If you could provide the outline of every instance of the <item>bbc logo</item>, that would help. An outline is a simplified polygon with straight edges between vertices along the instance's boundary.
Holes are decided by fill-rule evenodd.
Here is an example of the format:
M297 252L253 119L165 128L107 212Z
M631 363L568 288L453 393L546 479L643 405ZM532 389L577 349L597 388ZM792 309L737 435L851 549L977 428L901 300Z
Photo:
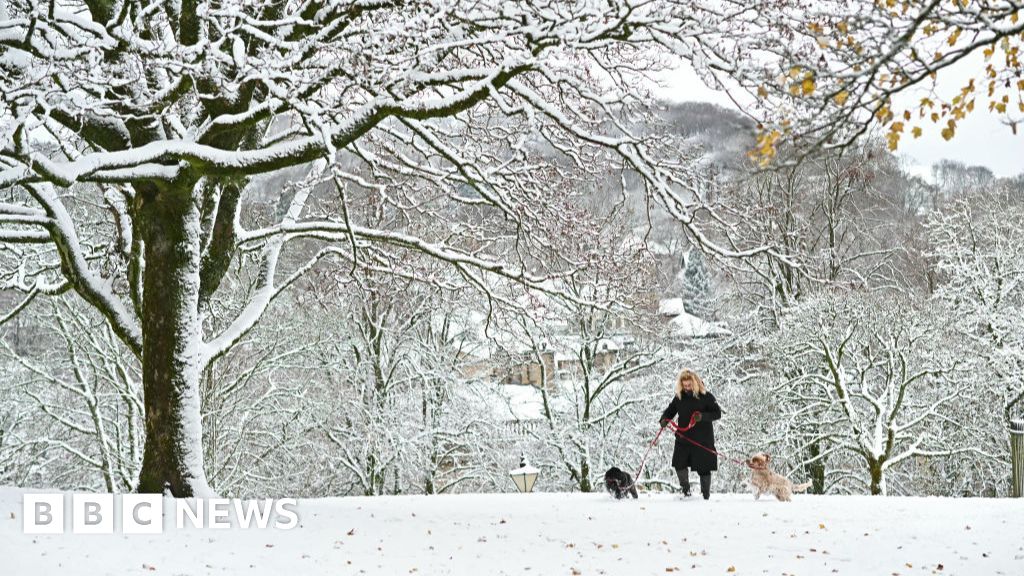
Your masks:
M23 495L23 529L25 534L63 534L67 526L66 512L70 519L71 533L76 534L110 534L116 531L126 534L158 534L164 531L165 506L173 508L174 528L183 529L189 525L194 528L228 529L234 527L247 529L251 526L262 529L269 527L288 531L298 525L297 501L291 498L252 500L219 498L199 499L166 499L160 494L76 494L70 495L71 507L65 507L67 497L63 494L38 494Z
M114 521L116 513L113 494L72 494L70 508L71 532L75 534L112 534L115 528ZM163 532L163 496L159 494L127 494L119 496L120 506L120 531L126 534L157 534ZM65 532L65 494L23 494L23 528L25 534L61 534Z

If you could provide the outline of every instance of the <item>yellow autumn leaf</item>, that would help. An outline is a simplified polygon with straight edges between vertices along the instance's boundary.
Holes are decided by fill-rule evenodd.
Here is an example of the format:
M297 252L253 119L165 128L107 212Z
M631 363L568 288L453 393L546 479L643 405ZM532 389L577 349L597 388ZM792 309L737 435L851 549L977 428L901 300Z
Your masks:
M916 139L921 137L922 133L923 132L921 127L914 127L912 130L913 137Z
M809 95L813 93L815 89L815 84L813 76L809 75L804 78L801 84L801 93L805 96Z
M849 95L848 91L844 90L836 94L833 98L836 103L841 106L845 104L848 99Z
M900 134L895 132L891 132L887 134L887 146L888 150L893 151L897 150L900 138Z

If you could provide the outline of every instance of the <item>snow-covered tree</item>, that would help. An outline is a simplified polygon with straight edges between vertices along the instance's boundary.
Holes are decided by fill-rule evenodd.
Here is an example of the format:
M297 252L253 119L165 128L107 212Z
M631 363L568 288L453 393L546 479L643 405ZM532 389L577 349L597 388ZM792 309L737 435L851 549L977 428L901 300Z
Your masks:
M1004 116L1014 133L1021 118L1018 106L1024 86L1019 80L1022 68L1019 56L1024 28L1019 0L954 1L936 0L825 0L809 3L802 0L782 0L769 9L743 11L750 34L756 36L757 56L751 64L751 44L722 41L719 54L731 58L728 65L711 69L727 87L736 87L736 80L757 104L763 124L758 143L758 157L769 161L785 141L810 150L843 147L881 123L889 149L896 149L902 141L932 131L950 141L965 117L983 110ZM956 64L960 69L950 78L961 83L947 88L938 82ZM920 91L900 105L897 95Z
M989 190L975 193L951 203L941 212L934 214L928 225L932 259L941 279L937 294L948 303L953 321L951 325L972 345L963 349L969 360L981 360L976 370L987 375L985 387L994 391L999 399L1003 424L1008 426L1011 419L1024 415L1024 327L1020 324L1024 309L1024 265L1019 257L1024 247L1024 233L1019 224L1024 215L1024 207L1011 191L994 186Z
M692 250L685 259L685 264L680 273L680 288L686 312L697 316L703 319L710 319L713 315L715 310L714 293L711 276L705 258L702 253L696 250Z
M976 448L951 440L965 422L952 416L970 414L981 405L973 391L973 382L961 374L961 363L945 340L943 321L923 306L896 295L855 293L817 297L801 304L785 318L781 332L772 336L777 352L775 359L778 383L771 391L782 428L780 438L804 466L816 461L826 462L826 491L861 491L865 486L871 494L885 494L894 489L888 483L897 469L912 463L915 458L937 458L966 453Z
M549 271L530 258L531 250L556 246L546 222L562 218L555 183L568 178L561 166L536 153L539 147L580 171L611 163L635 171L646 194L700 238L692 217L701 200L691 167L677 161L680 145L664 135L638 135L629 127L644 124L646 74L664 67L670 52L701 64L722 62L704 42L728 36L733 18L716 3L577 0L569 3L421 1L188 2L170 5L78 0L59 4L14 0L0 4L3 152L0 156L0 243L16 247L3 256L2 288L21 290L26 299L70 290L99 311L141 365L145 414L145 448L136 490L186 496L210 493L203 461L200 384L203 371L246 336L280 292L326 257L353 267L402 276L416 274L404 266L416 253L451 264L465 282L484 287L483 276L499 276L541 289ZM235 261L255 269L255 282L232 307L211 313L229 268ZM247 219L242 207L260 187L282 207L274 217ZM389 217L389 227L362 216L363 209ZM563 274L586 263L563 261L552 267ZM92 205L102 207L107 218L85 217Z
M46 331L37 336L36 346L19 351L0 339L0 356L18 368L7 372L12 388L11 399L32 406L38 417L24 433L23 441L51 454L64 453L66 462L51 479L52 484L74 487L102 488L109 492L132 491L141 463L143 436L141 382L137 360L125 349L106 323L91 310L62 297L45 304L46 310L34 317Z
M539 383L544 424L534 432L535 437L552 452L553 464L567 471L571 488L589 492L599 486L597 465L609 461L621 446L625 430L633 431L636 427L627 420L634 405L642 404L647 394L641 378L660 360L658 339L660 328L654 315L657 290L652 258L625 227L622 213L601 217L591 214L594 224L583 227L590 230L584 258L596 262L589 270L564 278L561 285L570 298L543 300L527 307L532 313L512 316L519 329L517 335L528 351L527 356L539 370ZM608 308L593 307L582 302L617 302Z

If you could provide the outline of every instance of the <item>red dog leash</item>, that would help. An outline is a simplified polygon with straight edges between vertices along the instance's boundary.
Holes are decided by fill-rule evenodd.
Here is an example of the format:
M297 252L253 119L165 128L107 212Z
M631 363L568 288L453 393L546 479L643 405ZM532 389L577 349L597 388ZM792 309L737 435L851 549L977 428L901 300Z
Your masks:
M687 427L681 428L674 422L670 420L668 421L667 425L672 428L675 434L679 437L704 450L731 461L735 463L749 467L748 463L731 457L715 450L707 447L682 433L685 432L692 428L695 424L694 418L691 416L691 422Z
M641 461L640 467L633 480L633 485L635 486L641 474L648 456L651 450L657 442L665 427L661 427L658 432L650 444ZM696 417L694 412L689 423L685 428L680 428L674 421L668 420L675 433L681 437L686 438L680 434L696 426Z

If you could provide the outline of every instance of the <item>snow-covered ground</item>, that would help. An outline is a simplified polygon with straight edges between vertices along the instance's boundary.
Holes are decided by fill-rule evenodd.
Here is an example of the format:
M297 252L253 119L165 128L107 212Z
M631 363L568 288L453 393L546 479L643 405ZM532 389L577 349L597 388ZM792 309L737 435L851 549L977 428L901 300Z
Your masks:
M754 501L751 495L714 495L710 502L667 495L642 495L639 501L614 501L602 494L505 494L322 499L298 501L300 527L287 531L268 529L170 529L159 535L26 535L21 532L22 489L0 488L0 575L19 576L130 574L204 575L225 574L265 575L363 574L398 575L608 575L678 574L912 575L917 574L1024 575L1024 500L797 496L793 502Z

